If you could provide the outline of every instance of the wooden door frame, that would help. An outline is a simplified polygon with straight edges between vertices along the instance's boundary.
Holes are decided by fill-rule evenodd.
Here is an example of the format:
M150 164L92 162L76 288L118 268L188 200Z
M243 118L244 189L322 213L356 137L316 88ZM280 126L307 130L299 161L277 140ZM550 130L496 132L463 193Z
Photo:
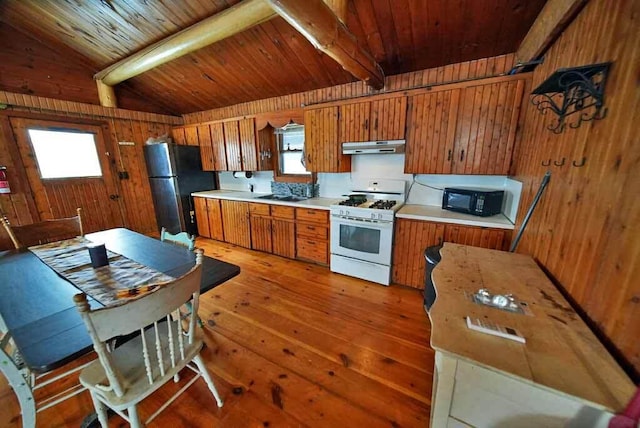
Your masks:
M29 181L25 166L20 152L17 135L15 135L11 119L22 119L34 121L53 122L68 124L70 128L85 126L91 126L100 128L100 133L104 147L107 153L107 167L111 176L111 185L118 195L122 194L120 183L117 179L116 160L116 153L114 149L114 144L111 138L111 133L108 122L101 120L52 115L53 114L45 114L11 110L9 111L0 111L0 117L2 124L8 127L4 134L12 136L7 142L16 171L19 175L21 182L20 188L24 191L27 202L32 218L36 221L40 221L44 220L40 214L37 207L34 196L34 190ZM123 226L127 226L127 219L122 198L118 198L117 202ZM105 185L107 181L105 178Z

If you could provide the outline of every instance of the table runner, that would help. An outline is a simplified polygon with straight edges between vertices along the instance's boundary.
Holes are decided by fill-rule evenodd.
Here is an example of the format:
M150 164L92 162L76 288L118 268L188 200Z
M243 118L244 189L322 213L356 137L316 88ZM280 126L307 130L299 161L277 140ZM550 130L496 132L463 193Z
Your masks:
M107 250L108 265L95 269L92 266L87 246L91 241L83 237L78 237L71 239L30 247L29 250L55 271L85 293L106 306L122 302L125 299L153 289L153 285L174 280L174 278L125 257L117 253Z

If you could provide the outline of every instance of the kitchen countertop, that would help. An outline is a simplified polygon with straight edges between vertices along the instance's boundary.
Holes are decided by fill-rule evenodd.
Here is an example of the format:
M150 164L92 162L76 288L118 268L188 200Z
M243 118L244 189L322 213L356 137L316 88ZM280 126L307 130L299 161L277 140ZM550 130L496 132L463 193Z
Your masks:
M258 199L268 194L239 191L227 190L212 190L192 193L192 196L199 197L230 200L277 205L289 206L293 207L329 210L330 206L336 203L341 199L317 197L299 201L284 201L269 199Z
M401 207L396 214L396 218L401 218L457 224L473 226L497 228L513 230L515 227L504 214L500 214L489 217L481 217L445 210L439 206L425 205L408 204Z
M436 350L522 380L576 397L595 407L615 412L621 411L634 392L634 385L613 358L530 256L526 255L446 243L440 251L442 258L431 275L438 295L429 313L431 324L431 345ZM515 298L528 304L530 315L514 313L474 303L467 297L483 287L495 294L513 294ZM525 344L469 330L465 321L466 315L518 330L526 340Z

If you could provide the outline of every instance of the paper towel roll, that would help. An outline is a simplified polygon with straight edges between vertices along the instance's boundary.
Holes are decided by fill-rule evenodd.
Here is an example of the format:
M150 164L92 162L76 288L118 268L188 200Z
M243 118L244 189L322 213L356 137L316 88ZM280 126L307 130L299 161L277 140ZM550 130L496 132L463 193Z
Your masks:
M252 172L250 171L235 171L237 172L233 172L233 177L236 178L251 178L252 176Z

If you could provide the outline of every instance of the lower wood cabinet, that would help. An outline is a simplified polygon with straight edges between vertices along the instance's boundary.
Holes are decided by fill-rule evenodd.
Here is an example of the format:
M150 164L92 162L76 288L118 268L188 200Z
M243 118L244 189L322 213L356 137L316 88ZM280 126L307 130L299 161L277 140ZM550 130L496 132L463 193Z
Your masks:
M209 227L209 223L207 209L207 198L198 197L194 197L193 199L196 218L197 227L198 231L198 235L207 238L211 238Z
M212 238L220 241L224 241L224 235L222 214L221 201L217 199L207 199L206 202L208 222L209 222L209 227L208 227L211 239Z
M198 235L203 237L215 239L220 241L224 241L223 221L222 218L221 201L217 199L213 199L200 197L193 197L198 231Z
M424 290L425 282L425 264L424 251L427 247L449 242L492 249L507 250L511 240L511 230L482 227L457 225L418 220L398 218L395 223L392 270L392 282Z
M295 208L273 205L271 208L272 222L271 226L272 236L272 253L289 258L295 258L295 230L296 226L295 221Z
M327 265L329 262L329 212L324 210L296 208L296 258Z
M225 200L221 200L222 219L225 241L233 244L247 248L251 248L251 236L249 216L249 203L245 202Z
M294 208L272 205L250 203L251 242L252 244L252 249L271 253L285 257L291 258L295 258L295 224L294 220L295 214Z

